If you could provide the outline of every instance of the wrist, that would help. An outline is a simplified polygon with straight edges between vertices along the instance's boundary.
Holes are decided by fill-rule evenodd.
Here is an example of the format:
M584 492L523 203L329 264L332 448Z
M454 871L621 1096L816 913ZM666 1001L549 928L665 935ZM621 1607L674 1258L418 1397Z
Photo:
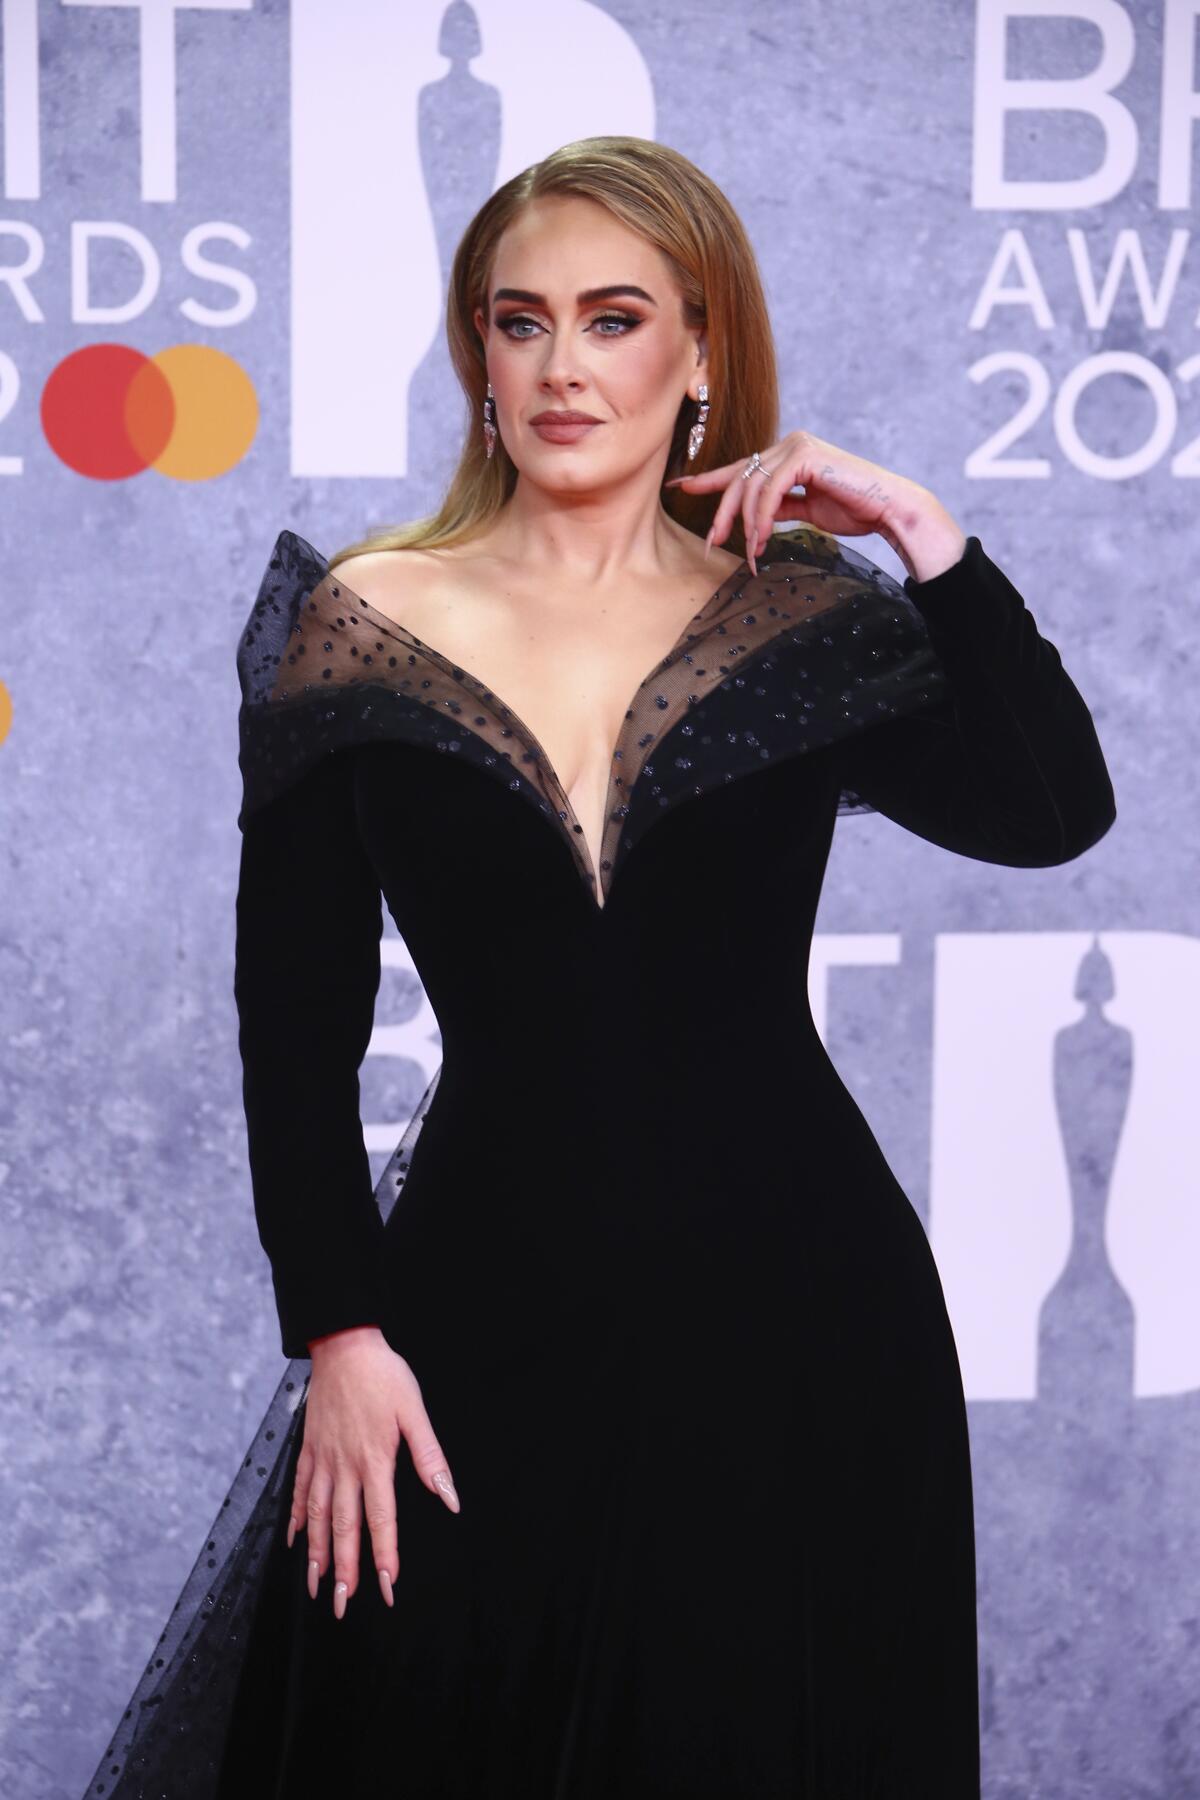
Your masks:
M336 1353L339 1347L381 1340L383 1335L380 1326L373 1324L348 1327L333 1331L307 1341L310 1357L315 1361L318 1356L325 1357L332 1351Z
M889 529L881 533L896 551L911 578L919 584L933 579L958 563L966 550L967 537L953 517L932 494L927 492L889 523Z

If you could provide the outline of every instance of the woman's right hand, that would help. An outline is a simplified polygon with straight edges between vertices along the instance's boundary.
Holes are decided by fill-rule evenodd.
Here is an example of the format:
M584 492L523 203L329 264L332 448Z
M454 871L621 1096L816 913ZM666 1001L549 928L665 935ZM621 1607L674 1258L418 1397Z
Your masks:
M289 1548L301 1526L307 1528L309 1593L314 1599L332 1556L335 1578L333 1601L335 1616L341 1618L357 1587L364 1511L382 1594L388 1605L394 1605L392 1587L398 1577L395 1466L400 1437L406 1439L417 1476L455 1512L460 1510L446 1458L433 1431L414 1372L375 1325L349 1328L311 1341L312 1372L305 1401L304 1438L296 1472L288 1534Z

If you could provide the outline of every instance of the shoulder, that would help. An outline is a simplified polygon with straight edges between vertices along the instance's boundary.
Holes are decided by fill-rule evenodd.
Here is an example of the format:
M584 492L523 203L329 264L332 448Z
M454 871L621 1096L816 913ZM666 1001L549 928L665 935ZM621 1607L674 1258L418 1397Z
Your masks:
M325 577L344 579L349 589L373 605L378 595L382 611L390 610L386 596L390 588L412 589L436 563L433 557L421 550L378 551L347 557L333 564L312 543L288 526L278 531L268 556L238 642L237 664L244 699L250 701L267 697L291 635L297 630L303 604Z
M453 611L460 614L478 604L480 584L478 568L467 570L462 546L429 548L413 545L394 548L369 549L334 559L328 570L329 592L337 598L339 591L422 638L437 634Z
M387 609L388 594L401 594L425 587L444 570L443 552L427 551L418 544L407 544L395 549L379 549L375 551L358 551L350 556L341 556L329 564L329 580L341 583L370 602L381 598Z
M329 570L331 580L343 583L369 600L393 590L425 581L441 566L435 555L419 547L406 547L369 550L347 555L330 563Z

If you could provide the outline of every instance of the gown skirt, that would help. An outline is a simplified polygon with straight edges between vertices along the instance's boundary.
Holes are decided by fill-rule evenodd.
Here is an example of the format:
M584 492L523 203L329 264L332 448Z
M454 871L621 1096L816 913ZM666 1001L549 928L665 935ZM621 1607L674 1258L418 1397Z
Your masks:
M1112 823L1112 791L1088 710L1019 596L973 538L953 571L903 588L843 545L806 531L725 583L633 700L614 778L614 827L597 870L533 735L487 689L342 587L305 540L281 533L243 642L243 841L236 978L255 1207L275 1286L287 1370L91 1785L88 1800L375 1800L979 1800L980 1768L973 1505L966 1402L944 1295L925 1229L820 1041L806 985L813 927L837 815L875 809L948 851L1016 867L1077 857ZM395 1470L400 1571L390 1609L380 1594L365 1527L358 1589L337 1621L327 1572L315 1603L307 1594L305 1536L284 1537L303 1431L309 1338L371 1321L412 1367L461 1499L457 1515L418 1479L402 1441ZM371 1033L384 902L405 942L442 1031L442 1062L373 1192L360 1127L358 1070Z

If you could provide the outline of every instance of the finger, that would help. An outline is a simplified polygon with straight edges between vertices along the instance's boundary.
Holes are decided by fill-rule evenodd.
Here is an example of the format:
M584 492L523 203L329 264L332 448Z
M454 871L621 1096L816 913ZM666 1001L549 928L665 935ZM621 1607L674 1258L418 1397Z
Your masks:
M338 1472L334 1486L331 1515L334 1577L333 1601L335 1617L342 1618L347 1603L356 1591L361 1547L361 1482L358 1471L346 1463Z
M799 521L805 524L811 524L805 507L806 496L793 494L790 490L783 495L774 511L773 527L786 521Z
M324 1463L318 1463L314 1469L309 1488L306 1505L309 1593L315 1600L320 1579L329 1567L330 1545L330 1517L333 1488L332 1471Z
M768 478L755 472L743 484L742 516L747 558L752 571L757 574L756 562L760 522L764 515L761 506L761 493Z
M744 499L746 483L739 471L722 496L715 511L707 539L708 543L723 543L731 528L733 519Z
M736 512L745 505L747 489L762 478L752 475L748 481L743 478L744 459L735 464L729 463L707 471L686 474L667 481L664 486L683 485L689 493L709 491L719 486L724 488L705 540L707 550L714 543L723 543L729 532ZM754 547L747 532L748 542L747 561L755 568Z
M690 471L665 481L664 486L686 485L694 491L709 491L728 482L737 465L729 463L703 471Z
M290 1507L287 1536L288 1548L292 1546L297 1532L305 1528L307 1502L314 1464L312 1449L306 1444L302 1448L298 1460Z
M365 1473L363 1492L363 1510L374 1562L383 1596L388 1606L393 1604L392 1588L398 1577L398 1556L394 1458L380 1457L372 1460Z
M424 1484L440 1496L449 1509L457 1514L461 1509L446 1456L434 1432L423 1406L417 1401L406 1421L402 1423L414 1468Z
M753 487L763 479L754 473L747 477L740 471L737 477L729 487L718 506L710 533L710 542L723 542L731 529L734 517L740 511L742 518L746 559L753 573L757 574L752 522L754 499Z
M747 485L754 490L750 498L749 518L746 528L747 543L756 556L762 552L768 542L776 520L784 491L792 485L790 479L781 479L781 465L762 478L752 477Z

